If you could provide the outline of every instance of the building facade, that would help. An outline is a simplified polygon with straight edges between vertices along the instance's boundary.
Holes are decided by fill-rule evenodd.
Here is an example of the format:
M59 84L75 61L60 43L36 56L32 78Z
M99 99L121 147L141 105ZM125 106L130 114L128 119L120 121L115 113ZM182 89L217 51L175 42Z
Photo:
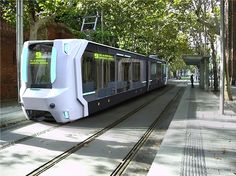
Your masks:
M17 76L17 69L16 48L16 31L15 27L10 25L7 23L0 17L0 81L1 85L0 90L0 98L1 102L16 100L17 100L18 94L18 90L17 83L18 85ZM74 37L67 28L60 24L51 24L46 27L46 32L47 36L45 38L51 40L49 39L66 38L72 38ZM24 41L29 40L29 33L25 32L24 35Z
M1 101L17 98L17 71L16 50L16 35L15 28L9 25L4 21L0 19L0 61L1 65L0 72L0 79L1 83L0 92Z

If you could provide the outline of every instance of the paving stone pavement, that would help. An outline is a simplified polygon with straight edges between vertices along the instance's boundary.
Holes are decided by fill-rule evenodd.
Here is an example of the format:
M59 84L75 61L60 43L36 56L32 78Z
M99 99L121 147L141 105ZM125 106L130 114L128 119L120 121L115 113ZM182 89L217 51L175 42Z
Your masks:
M211 92L206 92L200 89L196 86L192 88L188 86L183 96L175 115L165 136L163 142L149 171L148 176L156 175L158 174L162 176L235 176L236 174L236 107L234 102L226 102L225 111L224 115L219 115L219 97Z

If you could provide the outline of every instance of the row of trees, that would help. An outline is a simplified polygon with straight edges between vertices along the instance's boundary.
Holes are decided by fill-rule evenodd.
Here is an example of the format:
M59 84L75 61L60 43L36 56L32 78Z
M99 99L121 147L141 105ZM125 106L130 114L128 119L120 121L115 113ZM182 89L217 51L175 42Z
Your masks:
M94 41L129 50L145 54L156 54L170 63L171 69L174 73L178 70L186 67L182 59L182 54L192 54L211 55L213 67L214 79L214 89L218 90L217 71L216 39L219 34L219 27L220 5L218 0L127 0L24 0L24 30L30 30L30 39L40 39L40 30L50 23L63 23L72 31L74 35L80 38L85 38L86 34L79 31L82 24L82 18L87 15L95 15L97 12L101 17L95 32L90 33L90 37ZM1 0L1 8L3 12L3 18L9 22L15 25L16 2L12 0Z

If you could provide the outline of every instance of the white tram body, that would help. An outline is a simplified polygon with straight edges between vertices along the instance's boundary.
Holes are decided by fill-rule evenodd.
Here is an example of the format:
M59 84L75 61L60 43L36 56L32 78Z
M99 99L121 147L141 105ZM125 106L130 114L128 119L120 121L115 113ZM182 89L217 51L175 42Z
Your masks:
M36 119L39 117L52 118L60 123L64 123L78 119L107 108L121 102L167 84L167 66L166 62L159 59L152 58L131 52L122 50L82 39L60 39L56 40L28 41L24 43L21 58L21 84L20 95L22 108L28 119Z

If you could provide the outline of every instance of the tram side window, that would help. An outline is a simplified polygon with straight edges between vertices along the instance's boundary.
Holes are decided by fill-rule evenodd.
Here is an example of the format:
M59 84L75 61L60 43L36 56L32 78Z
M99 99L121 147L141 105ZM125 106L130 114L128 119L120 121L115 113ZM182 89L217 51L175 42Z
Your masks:
M136 82L140 81L140 63L138 62L133 62L133 81Z
M162 65L159 63L157 63L157 79L160 80L161 80L162 76Z
M96 62L93 57L93 53L91 52L85 52L83 56L82 65L82 73L83 89L83 93L86 95L93 94L97 88L97 84L96 73L94 70L96 70Z
M166 77L166 65L164 64L162 64L162 76L163 78Z
M95 53L94 56L96 61L97 67L97 71L96 69L97 74L98 86L97 94L98 92L98 98L100 98L112 95L113 94L115 94L115 60L113 55L102 53Z
M153 62L151 64L151 80L155 80L156 79L157 71L157 64Z
M141 63L143 63L139 60L134 59L133 64L133 69L132 67L133 71L133 85L132 85L134 89L137 88L139 88L143 86L142 82L141 81Z
M108 85L110 82L114 82L115 80L115 61L113 60L104 60L103 63L103 78L104 86L102 87L108 87Z
M117 80L118 78L117 85L117 92L120 93L124 91L128 90L132 87L130 87L131 74L132 73L131 71L131 67L132 59L124 57L117 57L117 63L118 61L117 68L118 66L117 71Z
M109 96L115 93L114 89L110 85L115 82L115 60L113 56L108 54L93 52L87 52L89 51L85 52L83 56L82 67L83 92L83 94L88 101L92 101L103 97Z

